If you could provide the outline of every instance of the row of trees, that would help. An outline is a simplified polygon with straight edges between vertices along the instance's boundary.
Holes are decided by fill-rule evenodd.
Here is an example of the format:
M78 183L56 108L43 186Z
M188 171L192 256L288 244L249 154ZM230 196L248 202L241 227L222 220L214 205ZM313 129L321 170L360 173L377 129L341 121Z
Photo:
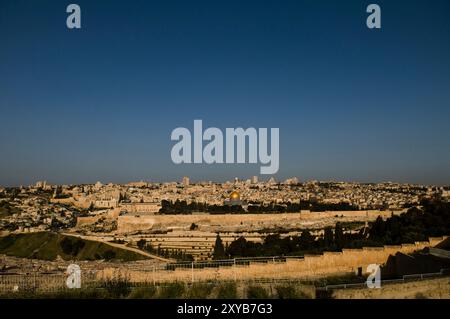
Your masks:
M334 230L330 227L325 228L324 235L317 239L307 230L303 231L300 236L290 236L281 238L280 234L272 234L265 237L262 243L248 241L242 236L234 241L229 245L224 246L219 234L217 235L213 253L213 259L220 259L240 257L280 256L283 255L301 255L307 253L318 253L324 251L336 251L342 249L350 243L356 240L359 234L345 234L341 224L337 223Z
M247 213L258 213L262 214L267 213L297 213L302 210L321 211L345 211L358 210L358 207L357 207L345 202L337 203L322 203L314 201L302 201L299 203L294 203L288 202L279 204L273 203L265 205L257 203L248 203L247 211L240 205L211 205L204 203L192 202L188 204L186 201L175 200L175 202L164 200L160 203L162 207L159 212L161 214L191 214L194 212L203 212L212 214Z
M240 257L274 256L289 255L300 255L310 253L319 253L325 251L338 251L344 248L356 248L407 243L426 240L430 237L450 235L450 203L435 201L424 201L420 209L415 207L410 209L405 213L399 216L392 216L385 221L380 217L370 224L369 229L363 228L356 234L345 233L341 223L337 222L334 228L326 227L322 236L316 238L307 230L303 231L300 236L292 236L281 238L279 234L268 235L261 244L249 241L242 237L238 238L229 245L224 246L219 235L217 235L213 256L216 259Z
M297 213L302 210L308 210L316 212L329 211L351 211L358 210L358 207L352 205L346 202L334 203L323 203L315 201L302 201L299 203L294 203L288 202L280 204L270 203L272 204L264 205L253 204L248 206L248 212L251 213Z
M159 212L161 214L191 214L195 212L203 212L212 214L233 213L245 213L245 210L239 205L230 206L228 205L210 205L203 203L192 202L188 204L186 201L177 200L173 202L172 201L162 200L161 205L162 206Z
M421 208L414 207L410 208L407 212L399 216L393 216L384 221L379 217L371 226L369 234L369 239L381 244L391 244L412 243L416 241L421 241L428 240L429 237L434 237L446 235L450 235L450 203L437 200L425 200L421 202Z
M183 250L179 249L162 249L159 244L156 249L149 243L144 239L140 239L137 243L138 248L142 250L144 250L152 254L153 254L166 258L170 258L175 259L178 261L193 261L194 259L192 255L187 253Z

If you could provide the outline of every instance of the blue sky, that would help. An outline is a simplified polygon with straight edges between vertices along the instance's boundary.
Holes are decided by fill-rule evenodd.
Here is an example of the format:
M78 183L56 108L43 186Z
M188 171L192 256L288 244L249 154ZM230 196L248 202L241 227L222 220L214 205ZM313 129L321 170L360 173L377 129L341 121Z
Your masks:
M40 179L55 183L124 182L143 179L156 181L179 180L186 174L194 180L221 180L258 175L260 165L174 165L170 157L170 132L178 126L192 128L194 119L202 119L204 127L280 127L280 170L275 177L279 179L297 175L301 180L392 181L448 185L450 181L450 17L450 2L446 0L424 1L234 1L45 1L0 0L0 185L25 185ZM382 30L369 30L366 26L366 5L375 2L382 7ZM74 2L80 5L82 12L82 30L66 29L66 6Z

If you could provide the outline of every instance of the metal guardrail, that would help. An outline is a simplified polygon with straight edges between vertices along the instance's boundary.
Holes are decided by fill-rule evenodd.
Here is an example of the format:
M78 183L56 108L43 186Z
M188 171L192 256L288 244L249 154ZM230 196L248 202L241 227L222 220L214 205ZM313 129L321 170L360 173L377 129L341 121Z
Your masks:
M288 260L297 260L304 259L304 256L273 256L269 257L250 257L240 258L226 259L206 261L182 262L177 262L164 264L162 267L167 270L174 270L178 268L192 268L196 269L207 268L217 268L223 266L247 266L253 264L261 264L270 263L285 262Z
M274 278L239 278L239 268L257 264L271 264L284 263L290 260L299 260L304 259L304 256L273 256L269 257L250 257L207 261L167 263L156 265L135 265L127 270L138 271L146 274L147 280L156 284L158 283L158 272L169 272L179 269L188 271L181 280L188 282L197 282L197 270L226 267L234 267L234 280L242 281L261 282L276 282L299 281L303 278L284 278L278 274L274 274ZM58 289L65 287L67 275L63 273L47 273L25 274L0 273L0 291L26 290L49 289ZM415 274L405 275L402 278L389 280L382 280L382 284L393 283L400 283L415 280L420 280L448 275L450 275L450 269L441 269L441 271L436 273ZM318 287L316 289L325 290L359 288L366 288L366 282L360 282L358 283L348 283ZM85 284L91 283L95 284L102 281L95 277L95 272L93 273L84 273L82 281ZM225 280L218 275L216 279L213 273L211 278L206 280Z
M403 275L402 278L385 280L381 280L381 285L385 284L394 283L403 283L411 281L417 281L431 278L435 278L442 277L450 275L450 267L445 269L441 269L440 272L435 273L413 274L407 275ZM361 283L350 283L333 285L329 285L322 287L318 287L318 289L327 291L330 290L339 289L362 288L367 288L366 282Z

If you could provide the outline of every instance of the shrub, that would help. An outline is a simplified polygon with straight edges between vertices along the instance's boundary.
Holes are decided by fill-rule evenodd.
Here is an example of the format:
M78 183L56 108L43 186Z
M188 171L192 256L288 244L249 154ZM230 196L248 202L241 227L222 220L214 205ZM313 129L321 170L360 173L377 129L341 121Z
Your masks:
M213 286L212 284L194 284L189 287L189 288L187 292L187 296L186 297L190 299L205 299L209 297L210 297Z
M291 286L280 286L276 287L277 294L279 299L294 299L298 298L295 287Z
M268 293L267 290L260 286L249 286L247 289L247 298L250 299L266 299L270 298Z
M69 238L66 237L60 242L60 246L64 254L69 255L73 254L72 253L72 242Z
M236 284L234 283L226 283L224 284L223 284L218 287L218 291L217 298L222 299L236 299L237 297L237 291Z
M105 298L105 293L99 290L91 289L65 289L60 291L48 292L38 292L23 291L15 293L1 294L0 297L2 299L101 299Z
M60 245L61 248L64 254L73 256L77 256L80 250L85 247L85 243L83 240L79 239L73 239L66 237L61 240Z
M141 287L133 289L129 295L128 298L133 299L154 299L157 291L156 286L147 286L145 287Z
M145 248L146 244L146 240L144 239L140 239L137 243L138 248L142 250L143 249Z
M183 295L185 291L185 285L182 283L172 283L168 285L160 287L159 295L158 296L159 298L168 299L173 299L182 298Z
M116 253L112 250L108 250L103 253L103 258L106 260L111 260L115 258L116 257Z
M104 287L110 298L121 298L125 297L129 295L131 291L131 288L129 280L126 276L119 275L112 278L105 279L102 285L103 289Z

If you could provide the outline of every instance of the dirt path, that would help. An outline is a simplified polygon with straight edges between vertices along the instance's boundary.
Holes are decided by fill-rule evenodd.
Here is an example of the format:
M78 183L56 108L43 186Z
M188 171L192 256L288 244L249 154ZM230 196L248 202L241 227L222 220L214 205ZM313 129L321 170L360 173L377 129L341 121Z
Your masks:
M104 241L94 236L89 236L76 234L66 233L61 233L62 235L74 237L92 241L100 242L116 248L123 249L142 255L149 258L160 260L160 261L168 263L173 262L173 260L168 259L155 255L146 252L138 249L136 248L130 247L123 244L112 243L107 241Z

